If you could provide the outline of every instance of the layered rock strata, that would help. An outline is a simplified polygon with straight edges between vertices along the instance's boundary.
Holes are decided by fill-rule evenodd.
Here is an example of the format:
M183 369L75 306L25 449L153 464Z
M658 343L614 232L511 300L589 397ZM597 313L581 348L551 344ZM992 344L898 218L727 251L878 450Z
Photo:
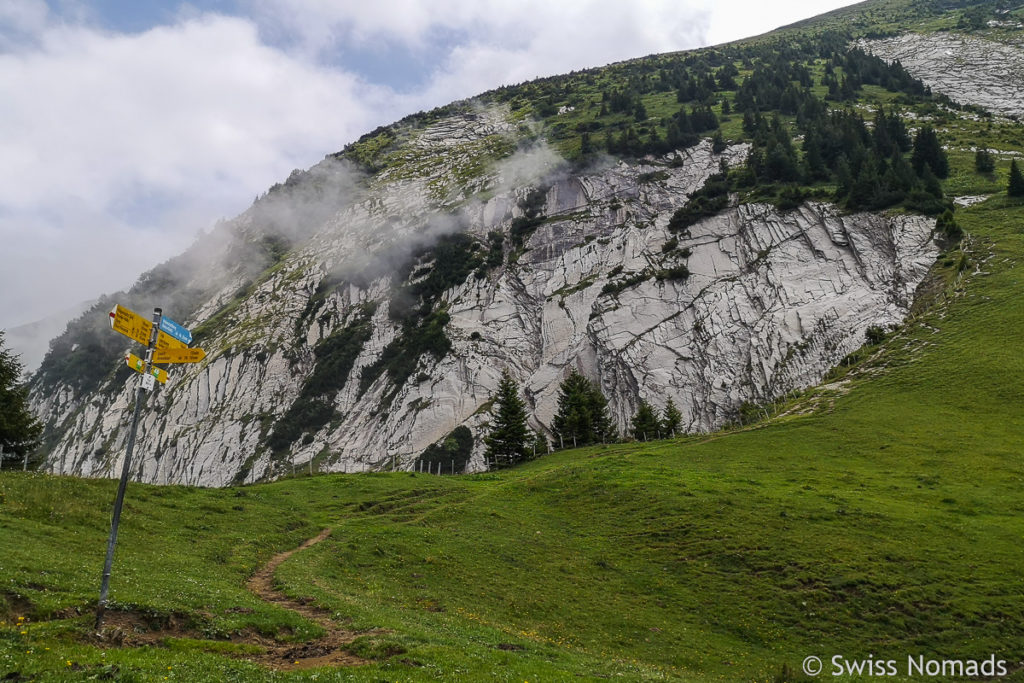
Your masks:
M583 173L559 170L557 158L542 146L510 155L508 113L490 111L448 118L420 132L403 149L410 166L378 174L231 307L230 323L203 342L210 355L200 366L174 368L172 380L151 399L141 423L134 474L142 481L216 486L277 476L295 466L347 472L410 466L424 449L463 424L471 429L477 444L471 466L479 470L488 403L504 367L522 382L535 429L549 434L560 380L574 367L599 382L622 429L642 398L660 408L671 397L680 408L688 431L709 431L734 418L742 403L760 403L820 381L826 371L863 343L866 328L899 324L938 250L932 239L933 222L922 217L844 214L831 205L807 204L786 213L767 205L736 205L677 234L668 230L669 219L713 173L745 160L745 145L714 155L710 143L638 165L612 161ZM396 387L384 373L366 387L360 377L403 331L390 315L396 266L444 236L464 232L485 245L496 230L505 237L501 265L469 276L440 295L451 349L440 358L424 352L410 378ZM120 468L135 379L85 400L64 389L36 399L38 409L59 417L62 434L46 465L49 470L88 476L115 476ZM332 398L333 419L296 440L286 453L269 448L267 439L317 367L316 345L370 312L371 331ZM536 193L540 222L518 247L511 231ZM240 283L230 282L187 323L197 324L223 310Z

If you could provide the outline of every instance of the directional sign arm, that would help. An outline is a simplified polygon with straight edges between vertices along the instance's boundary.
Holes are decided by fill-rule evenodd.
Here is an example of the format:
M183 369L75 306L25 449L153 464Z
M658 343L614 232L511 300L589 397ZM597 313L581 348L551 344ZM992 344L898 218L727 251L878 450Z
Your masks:
M160 323L160 330L186 345L192 343L192 335L190 331L183 326L168 318L162 317Z
M129 353L125 358L127 366L139 373L152 375L156 380L162 384L166 383L168 378L167 372L161 368L151 366L147 373L145 369L145 361L133 354Z
M158 363L196 363L202 361L206 355L204 350L200 348L157 348L153 354L153 362Z
M112 329L144 345L149 345L153 324L144 317L122 306L116 305L109 314L110 322Z

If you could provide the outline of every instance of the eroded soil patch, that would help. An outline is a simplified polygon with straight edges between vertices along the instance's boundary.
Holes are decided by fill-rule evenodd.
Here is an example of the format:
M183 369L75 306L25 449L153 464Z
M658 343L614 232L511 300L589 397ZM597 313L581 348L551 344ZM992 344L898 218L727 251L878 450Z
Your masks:
M278 566L294 554L324 540L331 532L327 529L298 547L275 556L247 582L248 589L265 601L297 613L322 627L326 632L323 637L306 642L283 642L253 631L247 631L234 635L228 640L210 640L195 626L194 621L185 614L157 615L136 611L107 610L102 631L91 635L89 641L96 645L132 647L139 646L167 646L172 639L188 639L198 649L205 649L229 656L248 660L279 670L292 670L334 666L355 666L366 664L366 660L350 653L347 646L359 636L374 632L357 632L340 627L326 610L289 598L274 587L273 576ZM230 651L233 645L238 651Z

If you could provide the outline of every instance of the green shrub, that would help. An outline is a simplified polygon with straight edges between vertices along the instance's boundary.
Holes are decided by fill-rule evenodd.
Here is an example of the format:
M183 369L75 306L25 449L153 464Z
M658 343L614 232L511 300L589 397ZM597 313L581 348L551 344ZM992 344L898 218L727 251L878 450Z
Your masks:
M703 219L717 214L727 206L728 202L729 183L724 174L719 173L710 177L702 187L691 194L687 204L675 211L668 224L668 229L673 232L682 232L694 224Z
M685 264L679 264L670 267L658 270L655 272L655 276L658 281L671 280L685 280L690 276L690 272L688 268Z
M345 327L321 341L313 350L316 361L313 372L306 380L297 398L282 417L276 422L266 442L273 451L280 451L287 448L305 432L309 433L316 432L330 421L334 415L333 399L345 385L352 368L365 343L371 337L373 328L370 320L374 311L375 306L365 306L358 317Z
M469 428L463 425L456 428L443 439L427 448L419 457L414 465L414 469L435 469L440 462L442 472L451 472L453 467L456 473L462 473L469 461L474 444L473 435Z
M363 368L360 378L360 395L364 393L382 374L386 373L392 384L391 398L400 389L415 370L421 356L428 353L437 359L443 358L451 349L451 343L444 330L451 317L442 309L428 314L420 320L407 320L398 336L384 348L380 357L373 363Z
M646 280L650 277L650 273L646 270L630 275L623 279L618 281L610 281L603 286L600 295L613 295L638 284Z
M868 343L872 345L877 345L882 343L886 339L887 334L883 327L876 326L869 326L865 332L865 336Z

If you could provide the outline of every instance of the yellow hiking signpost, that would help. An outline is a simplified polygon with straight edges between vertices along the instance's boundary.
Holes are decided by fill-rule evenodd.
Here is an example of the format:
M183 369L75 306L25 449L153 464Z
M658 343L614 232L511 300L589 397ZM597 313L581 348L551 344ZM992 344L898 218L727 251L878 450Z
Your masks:
M153 327L152 322L128 309L116 304L110 313L111 325L112 329L148 347Z
M130 353L125 356L126 365L140 373L146 373L144 360ZM166 383L168 376L166 371L160 368L153 367L147 372L156 378L156 380L162 384Z
M144 345L148 346L154 323L142 316L120 305L115 305L109 315L112 329ZM161 330L158 333L155 348L160 349L185 349L189 347L185 344ZM176 361L156 361L160 362L178 362Z
M202 361L205 357L205 351L200 348L173 348L163 349L157 348L153 354L153 363L196 363Z
M114 504L111 528L108 542L95 624L97 631L101 627L109 590L110 577L119 524L135 441L138 423L145 391L155 388L155 382L166 383L168 378L167 372L161 368L155 367L153 363L194 363L202 361L205 357L203 349L187 347L192 339L191 332L171 320L163 318L162 309L156 307L151 320L117 304L109 313L111 329L147 347L144 359L129 352L125 358L126 364L142 375L136 393L135 407L126 445L126 450L118 489Z

